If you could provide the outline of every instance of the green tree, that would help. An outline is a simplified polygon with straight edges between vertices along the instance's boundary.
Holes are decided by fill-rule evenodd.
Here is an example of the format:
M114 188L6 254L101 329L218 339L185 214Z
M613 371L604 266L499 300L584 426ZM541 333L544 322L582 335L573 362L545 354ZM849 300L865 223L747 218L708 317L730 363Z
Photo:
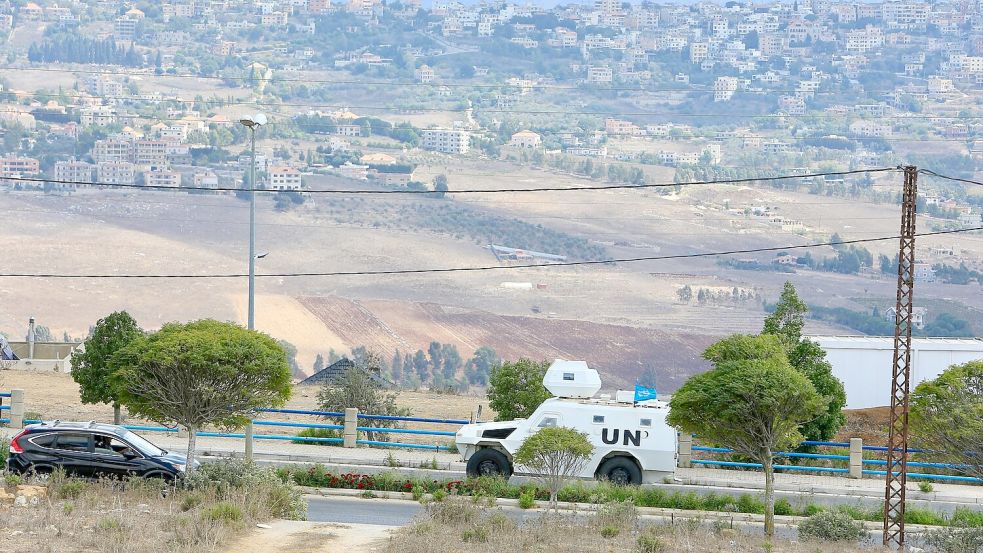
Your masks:
M166 425L181 425L188 433L186 472L194 471L195 440L198 432L209 424L225 428L239 428L246 424L255 409L282 406L289 399L291 391L291 375L285 352L274 339L264 334L229 323L205 319L185 324L169 323L154 333L137 337L113 357L111 383L121 402L132 414Z
M983 478L983 459L978 452L983 451L983 359L959 365L950 366L935 379L918 384L911 396L911 411L910 418L912 435L917 446L931 451L928 455L939 461L963 465L961 472L974 477Z
M98 320L82 347L75 350L71 358L71 372L73 380L79 384L81 402L87 404L105 403L113 405L114 415L114 424L120 424L122 420L119 396L110 384L110 377L112 373L111 359L118 352L144 333L133 318L125 311L113 313L102 319Z
M556 509L558 492L565 482L580 472L593 453L594 448L586 435L570 428L560 427L546 427L527 438L516 452L514 459L517 464L531 470L543 482L550 494L549 504L550 508Z
M538 362L523 358L513 362L504 362L490 371L488 397L490 406L497 414L497 421L529 417L543 401L551 397L550 393L541 383L550 364L546 361Z
M805 315L809 308L798 296L796 290L790 281L786 281L781 295L773 313L765 318L763 333L778 336L787 347L797 344L801 338L804 325Z
M816 342L802 337L805 315L808 310L807 304L800 299L792 283L786 282L782 293L773 313L766 317L762 334L778 336L785 350L789 361L794 368L809 378L818 393L827 400L826 412L806 422L799 429L806 440L827 441L833 438L846 421L842 408L847 404L844 384L832 374L832 365L826 360L826 354Z
M444 198L445 194L449 189L447 175L441 174L435 177L433 181L433 186L436 193L435 196L439 198Z
M471 385L485 386L488 382L489 375L493 367L501 363L501 360L493 349L486 346L482 346L475 351L472 357L467 363L465 367L465 376Z
M730 448L761 463L765 477L765 534L774 536L774 489L773 452L781 448L792 447L801 441L799 426L822 413L827 404L807 378L790 365L781 343L777 337L765 335L757 336L734 335L710 346L703 355L714 364L714 369L691 378L671 397L668 423L713 444Z

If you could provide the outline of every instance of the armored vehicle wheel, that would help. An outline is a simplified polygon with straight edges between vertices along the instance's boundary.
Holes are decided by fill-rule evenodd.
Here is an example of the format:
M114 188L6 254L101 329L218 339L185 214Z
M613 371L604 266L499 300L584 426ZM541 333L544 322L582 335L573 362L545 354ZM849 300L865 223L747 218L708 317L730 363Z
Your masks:
M640 485L642 482L642 476L641 471L637 465L632 459L622 456L618 456L609 459L602 463L597 472L596 477L606 479L615 484L620 485Z
M466 471L468 477L491 476L502 476L506 478L510 477L512 473L512 467L508 457L499 451L489 448L482 448L473 454L468 461Z

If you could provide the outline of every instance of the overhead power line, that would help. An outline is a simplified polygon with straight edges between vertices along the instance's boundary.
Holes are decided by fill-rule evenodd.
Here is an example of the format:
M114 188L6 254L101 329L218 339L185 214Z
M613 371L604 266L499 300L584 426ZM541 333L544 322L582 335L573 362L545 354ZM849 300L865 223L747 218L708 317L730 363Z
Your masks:
M898 171L896 167L857 170L762 177L681 182L677 183L621 184L561 187L501 188L450 190L446 191L424 190L377 190L351 189L329 190L303 190L306 194L361 194L365 195L410 194L432 195L455 194L515 193L524 192L571 191L659 188L682 186L749 183L764 181L775 181L832 176L844 176L867 173ZM2 177L0 180L23 182L76 185L87 185L101 187L143 189L159 189L183 191L244 192L265 192L270 193L289 192L255 188L213 187L177 187L162 185L111 184L87 181L74 181L28 177Z
M945 175L926 169L920 169L919 173L947 180L969 184L983 186L983 182L970 179L966 179L962 178L949 176Z
M368 276L476 272L499 270L511 270L529 268L545 268L600 265L681 259L688 259L771 252L876 242L901 239L898 235L881 237L816 243L698 253L583 261L513 265L498 265L420 269L402 269L355 271L273 273L255 275L256 277L275 278L346 276ZM115 274L110 273L76 274L44 273L0 273L0 278L100 279L223 279L248 277L246 273L204 274ZM983 227L969 228L920 233L915 236L923 237L981 231Z

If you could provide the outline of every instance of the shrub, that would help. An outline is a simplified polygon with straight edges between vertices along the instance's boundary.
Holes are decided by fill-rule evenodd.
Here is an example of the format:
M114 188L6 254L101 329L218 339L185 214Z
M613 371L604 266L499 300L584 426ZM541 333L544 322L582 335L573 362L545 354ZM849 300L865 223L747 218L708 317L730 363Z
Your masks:
M924 493L930 493L934 491L934 487L932 483L926 481L922 481L918 483L919 490Z
M926 543L932 550L941 553L974 553L983 549L983 528L947 528L928 532L925 539Z
M9 450L10 440L5 437L0 437L0 466L6 466L6 462L9 455Z
M638 510L634 503L630 501L616 501L603 504L598 509L595 515L595 522L598 526L605 527L614 526L627 529L634 528L638 520Z
M68 480L57 486L56 492L56 496L61 499L78 499L88 487L88 483L80 480Z
M182 500L180 508L181 508L181 511L186 512L191 510L201 505L203 501L201 494L193 493L185 496Z
M97 524L97 530L104 532L109 532L113 533L118 532L122 532L123 528L122 522L118 519L113 517L104 517L99 520Z
M600 533L602 537L607 538L612 538L618 536L622 530L616 526L606 526L601 529Z
M19 474L11 473L4 476L4 482L7 487L15 487L23 483L23 478Z
M798 529L801 538L811 538L826 541L856 541L862 538L865 534L862 524L855 522L845 511L838 510L834 511L822 511L811 516L799 524Z
M425 493L422 487L414 486L411 491L412 497L414 501L420 501L423 497Z
M318 428L305 428L295 435L299 438L326 438L343 439L342 433L336 429ZM331 442L315 440L309 440L295 439L290 442L300 444L329 446L336 445L336 442Z
M950 519L949 524L951 526L966 528L979 528L983 527L983 512L962 507L955 509Z
M668 550L668 545L659 538L660 537L644 534L639 536L636 542L636 551L639 553L662 553Z
M303 519L306 511L306 506L298 490L289 481L285 481L282 474L273 469L260 467L251 463L231 460L203 465L183 481L184 486L191 491L208 492L212 490L219 499L228 499L233 496L243 496L255 498L257 504L263 507L274 518Z
M462 541L469 543L484 543L488 541L489 535L488 529L483 526L479 525L466 529L462 534Z
M447 497L447 493L442 489L436 489L432 494L433 500L436 502L441 502Z
M472 503L456 498L454 498L446 502L436 503L429 503L426 507L426 511L428 516L434 523L442 525L459 525L472 523L478 519L479 511Z
M946 521L942 516L935 512L930 510L917 508L907 507L905 513L905 520L906 524L935 525L941 526L945 525Z
M774 511L776 515L790 516L795 514L795 511L791 504L787 499L782 498L775 501Z
M240 507L227 502L220 502L205 508L202 512L202 517L207 520L214 521L219 521L225 523L236 524L241 523L244 518L244 513Z

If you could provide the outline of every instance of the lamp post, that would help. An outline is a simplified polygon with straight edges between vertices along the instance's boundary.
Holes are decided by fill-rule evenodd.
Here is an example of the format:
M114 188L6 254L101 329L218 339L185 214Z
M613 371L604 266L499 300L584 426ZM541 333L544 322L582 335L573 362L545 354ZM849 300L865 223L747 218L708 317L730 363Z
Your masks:
M254 330L255 324L255 263L256 259L255 250L255 191L257 187L255 175L256 162L255 135L256 128L266 123L266 117L261 113L254 116L240 119L240 123L250 130L251 146L249 199L250 197L248 281L248 291L247 326L248 330ZM244 454L247 461L251 462L253 458L253 425L251 419L245 429L245 449Z
M255 169L256 165L255 132L256 128L266 123L266 118L262 113L248 118L239 119L240 123L250 130L251 140L251 148L250 187L249 196L250 200L249 247L248 278L248 293L247 328L253 330L255 326L255 258L255 192L256 186Z

